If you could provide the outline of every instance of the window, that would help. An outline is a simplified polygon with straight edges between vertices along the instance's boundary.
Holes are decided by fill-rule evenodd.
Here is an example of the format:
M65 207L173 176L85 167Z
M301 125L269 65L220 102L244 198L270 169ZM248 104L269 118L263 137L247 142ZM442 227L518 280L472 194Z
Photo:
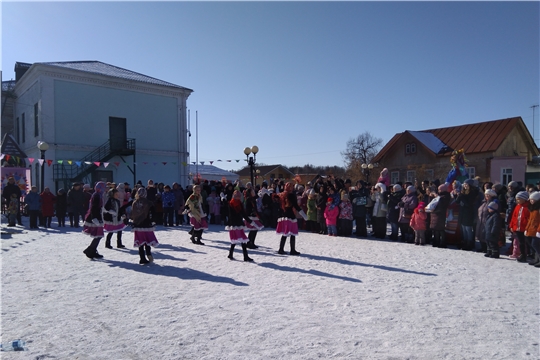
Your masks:
M38 117L39 106L37 102L34 106L34 136L37 137L39 136L39 132Z
M434 178L434 173L433 169L427 169L429 170L425 170L425 180L427 180L432 181Z
M25 115L24 113L21 115L22 129L21 133L22 137L21 138L23 144L25 141Z
M416 145L415 143L411 143L410 145L411 153L416 153Z
M275 179L275 174L273 173L269 175L271 176L270 177L272 180Z
M501 170L502 174L501 179L501 183L506 186L510 182L511 182L513 178L512 173L512 168L502 168Z
M283 174L278 174L278 178L280 179L284 179L284 178Z
M399 171L392 171L391 174L391 184L396 184L399 180Z
M416 171L407 171L406 181L409 182L413 183L414 185L414 181L416 177L415 172Z
M19 117L17 117L16 122L16 139L18 144L20 144L20 121Z
M467 167L467 171L468 173L469 179L474 179L476 176L476 171L475 167Z
M405 147L405 152L406 154L410 154L411 152L411 144L406 144Z

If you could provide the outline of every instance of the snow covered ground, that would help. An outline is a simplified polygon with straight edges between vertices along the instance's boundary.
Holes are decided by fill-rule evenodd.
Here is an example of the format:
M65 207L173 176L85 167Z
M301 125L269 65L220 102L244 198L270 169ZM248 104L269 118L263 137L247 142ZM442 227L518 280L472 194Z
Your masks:
M236 250L236 261L227 259L229 245L228 234L223 227L213 226L202 235L205 246L191 244L186 226L155 231L161 245L154 249L155 263L141 267L131 231L124 232L125 249L105 249L103 239L99 248L103 260L88 260L82 252L90 241L88 237L69 228L30 231L21 227L9 228L12 234L2 234L2 278L1 341L26 340L27 352L0 352L2 359L429 359L539 359L539 269L507 258L489 259L478 253L368 239L331 237L302 232L296 240L300 257L276 254L280 237L271 229L260 231L257 238L258 250L249 250L254 263L243 263L240 249Z

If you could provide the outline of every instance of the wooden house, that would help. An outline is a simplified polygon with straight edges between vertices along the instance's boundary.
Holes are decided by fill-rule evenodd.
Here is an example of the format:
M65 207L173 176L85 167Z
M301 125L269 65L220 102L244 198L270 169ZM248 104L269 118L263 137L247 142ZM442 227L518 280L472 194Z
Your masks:
M295 174L285 167L285 166L277 164L279 165L264 165L258 166L257 164L254 168L254 172L253 176L255 185L260 184L265 180L269 183L277 179L279 180L290 181L294 180ZM239 178L244 184L251 181L251 171L249 166L246 167L236 172L239 176Z
M505 119L484 122L451 127L417 131L408 130L397 134L385 145L372 161L376 165L378 171L387 168L390 174L391 184L398 181L431 180L438 179L443 183L451 169L450 159L453 150L463 149L468 160L468 172L470 179L479 176L482 182L489 181L506 185L511 181L520 181L524 184L540 181L540 167L534 162L539 154L539 150L521 117L514 117Z

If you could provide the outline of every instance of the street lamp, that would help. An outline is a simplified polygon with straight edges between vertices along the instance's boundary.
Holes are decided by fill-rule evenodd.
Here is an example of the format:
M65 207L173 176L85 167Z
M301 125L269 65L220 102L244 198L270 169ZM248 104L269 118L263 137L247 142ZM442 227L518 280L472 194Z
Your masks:
M363 163L361 166L361 167L363 170L364 175L366 178L366 182L369 182L370 173L371 171L374 167L374 165L370 163L369 164Z
M41 169L41 192L43 192L44 188L44 179L45 159L45 153L47 149L48 151L49 146L46 142L42 141L38 141L37 144L37 148L40 150L41 154L41 159L43 159L43 161Z
M256 155L260 149L255 145L250 148L251 147L247 147L244 149L244 153L246 156L248 164L250 167L250 172L251 182L253 186L254 184L254 170L256 159ZM253 154L253 157L248 155Z
M259 178L260 174L260 169L257 169L256 172L257 176L256 174L255 184L254 185L256 186L257 179Z

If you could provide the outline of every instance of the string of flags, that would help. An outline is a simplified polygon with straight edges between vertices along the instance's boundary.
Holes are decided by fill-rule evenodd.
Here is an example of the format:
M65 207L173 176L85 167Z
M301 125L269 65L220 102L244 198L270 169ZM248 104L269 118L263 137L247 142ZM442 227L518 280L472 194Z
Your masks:
M45 162L50 167L53 163L62 164L75 165L80 168L83 164L88 165L94 165L98 167L102 166L105 168L112 164L118 168L123 164L129 165L127 162L98 162L84 161L62 160L42 159L30 158L32 157L22 158L17 156L13 156L8 154L0 154L0 160L10 161L8 160L13 159L17 162L19 162L22 160L28 160L31 165L37 160L40 166L44 166ZM159 164L167 165L168 164L176 166L179 162L134 162L133 165L151 165L155 166ZM215 162L230 162L234 161L238 163L242 160L238 159L232 160L223 160L219 159L217 160L207 161L211 165ZM181 165L188 166L188 162L181 162ZM203 165L207 162L205 161L198 162ZM194 161L195 162L191 162L194 166L198 163Z

